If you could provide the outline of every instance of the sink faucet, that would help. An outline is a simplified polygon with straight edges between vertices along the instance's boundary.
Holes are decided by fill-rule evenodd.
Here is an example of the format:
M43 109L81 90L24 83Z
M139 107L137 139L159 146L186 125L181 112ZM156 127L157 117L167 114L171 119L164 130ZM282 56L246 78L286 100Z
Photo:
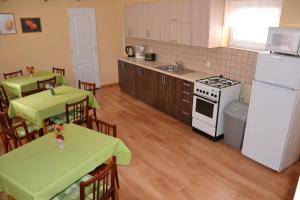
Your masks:
M175 62L177 66L180 71L184 68L183 62L181 61L175 61Z

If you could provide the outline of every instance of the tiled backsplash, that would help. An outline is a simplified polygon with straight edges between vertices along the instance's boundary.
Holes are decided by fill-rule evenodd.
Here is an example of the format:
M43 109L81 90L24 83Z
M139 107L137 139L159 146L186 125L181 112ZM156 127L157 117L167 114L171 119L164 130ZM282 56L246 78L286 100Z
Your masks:
M168 63L174 63L175 60L179 60L183 62L185 67L192 70L207 73L213 75L223 75L228 78L240 81L247 84L251 84L254 77L257 54L256 52L249 51L237 49L227 48L212 48L212 49L175 44L157 41L143 39L131 38L126 37L126 45L146 45L148 52L151 48L157 55L157 60ZM211 62L210 63L210 67L207 67L207 61Z

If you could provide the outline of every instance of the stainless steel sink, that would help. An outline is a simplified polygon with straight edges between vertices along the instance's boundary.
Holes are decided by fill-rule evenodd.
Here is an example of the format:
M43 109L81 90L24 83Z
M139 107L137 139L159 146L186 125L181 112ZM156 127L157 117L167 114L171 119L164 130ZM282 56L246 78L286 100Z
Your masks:
M174 65L167 65L163 66L155 67L159 69L160 69L160 70L172 73L181 75L186 74L193 72L194 71L190 70Z

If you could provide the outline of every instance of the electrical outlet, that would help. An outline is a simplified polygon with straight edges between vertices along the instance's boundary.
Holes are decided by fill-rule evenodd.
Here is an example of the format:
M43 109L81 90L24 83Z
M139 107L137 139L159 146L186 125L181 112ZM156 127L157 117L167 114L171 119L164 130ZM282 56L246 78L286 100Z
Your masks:
M208 59L205 64L206 67L209 68L211 67L211 63Z

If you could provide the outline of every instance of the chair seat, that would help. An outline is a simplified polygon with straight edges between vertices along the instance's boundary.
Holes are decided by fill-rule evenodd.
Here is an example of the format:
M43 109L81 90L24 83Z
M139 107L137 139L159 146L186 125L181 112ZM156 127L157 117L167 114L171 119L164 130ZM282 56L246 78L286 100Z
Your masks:
M51 199L52 200L80 200L80 182L85 182L92 178L92 176L88 174L78 180L73 184L66 189L61 192ZM92 200L93 198L92 199L93 184L91 184L85 191L85 195L87 200Z
M65 124L66 122L66 113L62 113L62 114L57 115L50 118L50 122L56 124ZM69 118L70 122L73 122L74 120L74 116L72 112L71 111Z
M30 134L38 130L38 128L36 126L29 122L26 122L27 127L28 131ZM21 138L26 136L26 135L25 131L23 127L20 127L16 129L18 137Z

